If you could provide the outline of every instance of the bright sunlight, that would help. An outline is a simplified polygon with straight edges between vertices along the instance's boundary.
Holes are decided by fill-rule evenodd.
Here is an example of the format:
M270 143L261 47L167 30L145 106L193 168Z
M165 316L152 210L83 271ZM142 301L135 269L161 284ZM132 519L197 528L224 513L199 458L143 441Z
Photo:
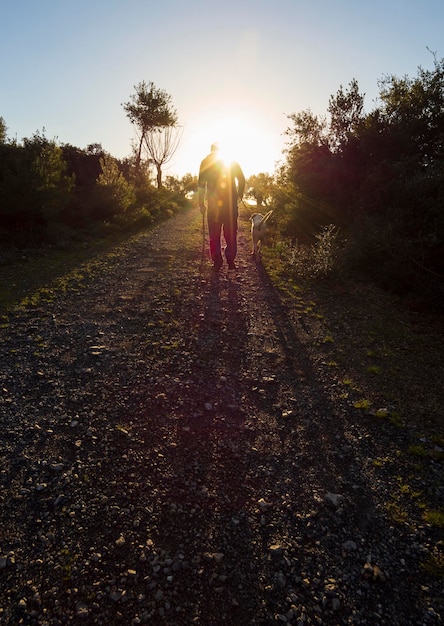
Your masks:
M200 119L199 129L193 135L190 150L191 157L194 162L199 164L202 159L208 154L212 143L219 143L221 154L225 160L234 160L239 163L247 177L262 172L274 173L276 163L280 157L280 137L274 137L271 133L267 133L264 123L246 114L238 115L231 113L218 114L213 112L204 119Z

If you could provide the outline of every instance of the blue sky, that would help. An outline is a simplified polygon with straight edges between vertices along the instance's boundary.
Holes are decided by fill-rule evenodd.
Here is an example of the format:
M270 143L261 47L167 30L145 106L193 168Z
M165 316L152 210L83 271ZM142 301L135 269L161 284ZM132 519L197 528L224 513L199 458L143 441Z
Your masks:
M150 81L170 94L183 129L180 147L165 174L195 174L212 141L228 142L248 176L263 170L272 173L275 165L282 157L289 114L309 109L320 116L326 113L329 97L356 77L368 111L375 107L379 80L385 75L416 76L418 67L433 69L433 56L427 48L444 58L444 2L440 0L375 0L365 3L358 0L232 0L217 2L194 0L153 2L146 0L76 0L1 0L0 116L6 121L9 138L20 141L45 128L45 137L84 148L91 143L101 143L104 149L120 159L130 155L134 132L121 104L128 101L137 83Z

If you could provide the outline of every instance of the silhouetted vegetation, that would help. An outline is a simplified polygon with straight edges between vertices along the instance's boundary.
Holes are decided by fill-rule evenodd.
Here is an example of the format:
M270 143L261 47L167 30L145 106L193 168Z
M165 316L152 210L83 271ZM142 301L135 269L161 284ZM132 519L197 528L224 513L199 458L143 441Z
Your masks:
M186 197L189 185L189 177L185 177L183 186L179 180L176 185L158 189L153 184L148 165L140 162L137 168L133 158L122 162L105 153L100 144L92 144L85 150L69 145L59 145L38 132L21 143L7 141L6 134L3 130L0 143L0 242L2 246L25 247L47 245L65 246L85 236L100 236L114 229L134 229L167 218L188 205ZM6 128L2 119L2 129Z
M434 69L429 71L419 68L416 78L386 76L379 82L379 104L368 115L364 111L364 95L360 94L357 81L353 80L345 91L342 85L336 95L330 98L327 115L321 118L312 114L310 110L290 115L291 126L287 129L288 141L285 164L278 173L273 202L287 253L294 260L301 245L306 245L317 256L325 235L330 239L327 248L335 257L324 264L333 270L364 275L399 293L422 297L439 306L444 302L443 276L444 262L444 60L438 62L435 57ZM331 245L331 226L335 226L335 246ZM293 250L287 243L293 241Z

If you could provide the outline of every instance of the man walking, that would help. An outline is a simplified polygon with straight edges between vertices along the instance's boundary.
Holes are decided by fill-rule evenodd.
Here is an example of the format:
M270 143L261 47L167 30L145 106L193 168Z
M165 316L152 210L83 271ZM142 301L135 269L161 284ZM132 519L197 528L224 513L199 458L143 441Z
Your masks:
M199 205L202 215L206 214L205 197L207 202L207 216L210 244L210 251L214 270L219 271L223 264L223 260L221 248L221 240L222 228L226 245L225 256L230 270L235 269L235 260L237 252L238 206L238 201L242 200L245 186L245 178L241 168L238 163L234 162L227 164L220 158L218 144L213 144L209 155L203 159L200 166L198 183L199 191Z

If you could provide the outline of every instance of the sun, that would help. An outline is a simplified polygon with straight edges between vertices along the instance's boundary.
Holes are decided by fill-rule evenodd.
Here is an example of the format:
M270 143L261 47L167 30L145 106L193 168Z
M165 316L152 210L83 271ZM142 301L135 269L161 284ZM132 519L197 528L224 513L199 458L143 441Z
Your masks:
M226 161L238 161L247 176L260 172L264 162L262 151L267 151L265 135L263 131L249 120L244 117L232 115L219 118L207 131L215 137L214 141L218 143L220 148L221 154Z
M257 119L247 113L221 112L214 111L205 118L200 118L195 130L190 135L190 143L188 152L192 161L199 163L209 153L211 144L218 142L222 157L228 161L238 161L246 177L264 172L273 173L276 162L279 157L278 141L269 131L263 121Z
M210 131L214 134L222 155L225 160L233 160L245 162L245 166L248 166L254 158L254 153L258 150L251 150L251 144L257 143L257 138L253 129L245 121L233 116L234 117L225 117L215 122Z

